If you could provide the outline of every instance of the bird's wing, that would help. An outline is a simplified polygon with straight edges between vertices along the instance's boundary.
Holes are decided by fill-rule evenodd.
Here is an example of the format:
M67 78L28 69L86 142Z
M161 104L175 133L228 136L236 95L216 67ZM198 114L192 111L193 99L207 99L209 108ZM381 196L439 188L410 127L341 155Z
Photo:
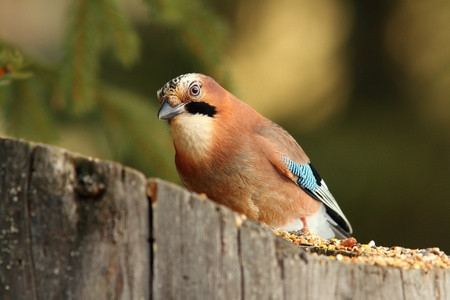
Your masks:
M347 233L352 233L351 225L340 208L324 181L311 163L303 150L289 133L276 124L270 121L266 126L257 129L256 132L263 137L275 148L278 153L273 158L275 161L272 162L280 172L290 178L305 192L314 199L323 203L329 216Z
M300 188L313 198L324 203L328 213L336 223L349 233L353 232L352 231L351 225L340 208L335 199L328 189L328 188L324 181L311 163L305 164L298 164L289 159L285 156L281 155L282 160L290 172L296 176L296 180L295 181Z

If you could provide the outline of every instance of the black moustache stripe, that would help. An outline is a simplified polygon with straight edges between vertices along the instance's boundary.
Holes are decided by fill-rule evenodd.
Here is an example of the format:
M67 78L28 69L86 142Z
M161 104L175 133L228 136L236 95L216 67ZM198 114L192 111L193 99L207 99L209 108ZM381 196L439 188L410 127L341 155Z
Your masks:
M215 117L213 116L217 113L216 108L216 107L209 104L205 102L190 102L185 106L188 112L192 114L199 114L206 115L210 117Z

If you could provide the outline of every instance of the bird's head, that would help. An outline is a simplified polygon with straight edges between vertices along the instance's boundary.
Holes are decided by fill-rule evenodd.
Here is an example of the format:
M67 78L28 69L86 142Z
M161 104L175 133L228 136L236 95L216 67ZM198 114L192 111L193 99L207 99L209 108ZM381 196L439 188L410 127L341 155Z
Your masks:
M158 118L168 121L177 153L179 158L183 155L191 160L201 158L210 158L214 155L219 158L219 151L227 151L231 153L239 136L242 137L261 121L263 117L223 88L212 78L201 74L190 73L176 77L164 85L157 93L161 107L158 113Z
M158 118L169 121L181 114L199 114L213 118L217 112L217 102L220 97L218 97L217 93L227 92L219 86L212 78L201 74L193 73L188 74L181 75L166 83L157 93L158 100L162 105L158 113ZM210 97L210 94L214 94L216 97Z

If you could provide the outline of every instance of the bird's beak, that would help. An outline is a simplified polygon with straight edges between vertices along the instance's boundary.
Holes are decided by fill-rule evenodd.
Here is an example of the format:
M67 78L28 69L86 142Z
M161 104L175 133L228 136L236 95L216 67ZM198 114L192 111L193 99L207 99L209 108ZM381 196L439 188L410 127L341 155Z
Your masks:
M158 113L158 118L164 120L169 120L174 117L186 111L186 110L184 106L188 103L182 103L174 107L172 107L166 102L164 102L160 109Z

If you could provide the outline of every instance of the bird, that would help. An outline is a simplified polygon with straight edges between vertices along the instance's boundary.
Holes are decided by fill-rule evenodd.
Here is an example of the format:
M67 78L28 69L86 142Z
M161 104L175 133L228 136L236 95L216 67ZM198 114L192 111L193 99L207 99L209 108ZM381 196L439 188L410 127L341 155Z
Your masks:
M188 189L199 194L205 194L210 199L244 215L253 220L261 222L273 228L281 228L287 231L313 232L326 239L335 237L342 239L349 237L353 231L349 222L321 177L302 148L290 134L279 125L264 117L251 107L237 98L221 86L211 77L198 73L187 73L170 80L157 91L157 97L161 106L158 112L158 118L168 122L175 150L175 165L181 180Z

